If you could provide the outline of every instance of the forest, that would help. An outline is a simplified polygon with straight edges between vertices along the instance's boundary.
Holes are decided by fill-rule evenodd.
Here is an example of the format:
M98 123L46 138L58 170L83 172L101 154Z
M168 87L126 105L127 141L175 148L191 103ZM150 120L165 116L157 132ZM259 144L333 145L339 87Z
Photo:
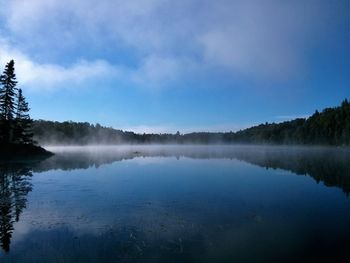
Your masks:
M50 145L55 144L76 145L99 144L240 144L278 144L289 145L293 144L302 145L330 145L341 146L350 145L350 103L346 98L339 106L325 109L320 112L316 110L314 114L308 118L301 118L280 123L267 123L256 126L235 132L222 132L218 133L200 132L182 134L178 132L174 134L137 134L133 132L119 130L108 127L104 127L99 124L92 124L85 122L71 122L73 121L60 122L41 120L37 120L33 122L33 127L34 139L42 144Z
M328 145L343 146L350 145L350 103L346 98L339 106L325 109L320 112L316 110L314 114L308 118L300 118L280 123L267 123L234 132L220 132L216 133L206 132L198 132L183 134L179 132L172 134L137 134L133 132L120 130L86 122L76 122L70 121L62 122L42 120L31 120L29 113L29 107L21 89L16 88L17 83L13 59L7 63L3 72L0 77L0 144L4 150L11 144L11 148L38 143L45 145L59 145L118 144L276 144L289 145L293 144L302 145Z

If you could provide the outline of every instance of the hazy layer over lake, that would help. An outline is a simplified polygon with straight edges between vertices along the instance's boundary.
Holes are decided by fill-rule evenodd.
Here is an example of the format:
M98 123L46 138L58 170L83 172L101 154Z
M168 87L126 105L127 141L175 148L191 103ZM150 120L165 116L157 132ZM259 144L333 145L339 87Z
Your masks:
M318 261L341 262L340 257L348 256L347 250L350 243L350 201L347 196L350 190L350 149L312 147L212 146L119 146L115 147L48 147L57 154L44 161L0 163L0 206L0 240L2 248L0 262L275 262Z

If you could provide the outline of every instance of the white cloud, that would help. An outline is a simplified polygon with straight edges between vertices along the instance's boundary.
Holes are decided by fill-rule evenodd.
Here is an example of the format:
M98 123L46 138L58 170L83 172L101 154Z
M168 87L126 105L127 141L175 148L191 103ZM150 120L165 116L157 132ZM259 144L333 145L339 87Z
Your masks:
M199 36L199 42L204 46L204 57L207 62L228 68L242 74L251 75L281 77L292 74L302 66L303 52L306 47L310 39L309 33L317 28L317 16L323 16L321 12L317 15L313 12L314 6L307 3L303 4L275 1L264 1L264 3L257 1L243 1L235 6L236 10L232 13L230 18L222 19L219 18L214 26L208 28L206 32ZM217 15L224 11L217 11Z
M28 87L33 91L50 90L79 87L90 81L98 82L108 79L126 81L147 87L158 88L165 82L170 80L174 80L182 74L183 68L185 62L180 59L169 57L146 57L139 68L127 68L120 65L113 65L103 60L99 60L91 61L81 60L71 65L66 67L55 64L35 63L31 58L20 51L9 47L4 41L0 41L0 64L4 65L13 58L15 61L16 74L20 85Z
M5 30L18 46L16 48L35 58L49 55L53 62L39 67L52 78L47 83L59 82L63 79L74 79L84 73L80 80L85 79L84 74L94 72L106 75L110 71L121 71L124 79L142 86L161 86L182 76L190 75L193 70L208 70L212 67L217 67L246 76L279 78L295 74L303 65L305 49L311 44L316 32L322 28L327 9L320 2L315 9L313 1L266 1L262 1L198 0L179 1L163 0L131 0L127 1L91 0L33 0L29 1L14 0L1 2L2 11L0 14L6 25ZM80 62L80 57L76 58L77 62L66 68L55 64L55 58L77 53L83 49L92 47L94 51L109 49L108 55L100 53L94 62ZM108 63L110 55L118 56L118 52L131 52L136 59L136 66L129 68L123 64ZM23 57L38 67L35 61L22 53ZM34 67L28 62L27 68Z
M34 62L27 56L18 50L12 49L6 44L4 42L0 42L0 64L4 65L12 59L16 60L15 61L16 74L20 85L24 85L34 90L38 90L58 88L58 87L62 88L66 85L71 85L67 88L71 88L87 81L107 76L118 75L118 70L104 61L98 61L88 62L82 60L71 66L65 67L54 64L42 64Z
M178 58L172 57L167 57L149 56L143 60L139 68L135 70L130 72L130 79L136 83L144 86L153 87L157 88L163 86L161 84L176 81L181 75L185 75L186 71L194 70L198 65L192 62L185 59Z

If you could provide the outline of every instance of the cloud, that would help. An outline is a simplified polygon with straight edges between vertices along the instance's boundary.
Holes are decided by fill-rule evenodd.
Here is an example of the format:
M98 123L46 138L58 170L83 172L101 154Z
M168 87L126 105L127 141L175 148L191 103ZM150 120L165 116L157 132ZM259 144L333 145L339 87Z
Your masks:
M28 56L17 50L11 48L3 42L0 42L0 64L4 65L13 58L15 61L16 74L19 81L19 85L27 86L33 90L38 90L60 88L64 87L69 84L69 88L76 85L99 78L101 78L118 74L118 70L106 62L101 60L89 62L83 60L79 61L72 66L66 67L55 64L42 64L32 61Z
M122 71L123 79L139 86L163 86L182 77L190 77L193 71L208 71L212 68L218 68L240 76L278 78L288 77L297 73L303 66L305 50L313 43L314 36L322 29L327 13L326 4L318 3L316 9L313 1L262 1L198 0L179 1L163 0L143 0L115 1L103 0L99 1L89 0L33 0L29 1L13 0L2 2L1 18L5 21L3 29L11 39L17 49L33 57L43 60L51 60L51 64L40 64L42 70L52 75L50 83L56 81L58 86L62 79L73 79L83 72L83 76L79 80L85 79L84 74L94 72L105 75L111 72ZM112 57L121 57L128 53L134 60L132 67L126 61L113 61ZM62 57L67 57L68 61L73 61L69 67L60 66ZM82 60L87 53L93 53L93 58ZM38 66L38 62L31 60L33 65Z
M69 66L62 66L58 64L37 63L20 51L9 47L4 41L0 41L0 64L3 65L14 58L17 77L19 84L28 87L33 91L50 90L79 87L89 82L100 83L106 80L122 81L153 88L158 88L163 83L170 80L174 80L182 74L182 68L186 63L179 58L165 57L157 57L151 56L145 58L138 68L128 68L121 65L113 65L104 60L99 60L91 61L81 60Z
M162 86L162 83L173 82L180 78L181 76L185 75L187 71L195 70L198 65L192 62L185 59L172 57L167 57L149 56L143 60L139 68L130 72L130 80L140 85L149 87L153 87L157 88Z
M317 31L319 25L318 18L324 16L323 12L315 13L314 6L309 3L300 4L296 2L278 1L264 1L263 5L260 1L243 1L238 4L234 5L235 9L230 17L225 17L226 11L216 11L217 16L223 15L223 20L218 17L216 24L208 28L208 30L199 36L199 42L204 46L204 59L209 63L221 66L242 74L252 76L266 76L281 77L292 74L302 66L303 52L308 45L313 31Z

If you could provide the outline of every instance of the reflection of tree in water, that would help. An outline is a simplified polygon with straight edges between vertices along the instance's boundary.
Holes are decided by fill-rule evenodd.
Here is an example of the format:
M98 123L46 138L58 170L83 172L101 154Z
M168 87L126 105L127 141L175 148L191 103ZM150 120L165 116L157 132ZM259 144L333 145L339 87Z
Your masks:
M250 152L240 152L236 154L235 158L256 165L267 168L288 170L298 175L306 175L312 177L317 183L322 182L327 186L332 187L334 186L340 188L348 196L350 192L350 153L348 149L309 148L311 149L303 148L289 148L262 148L256 151Z
M299 175L308 175L315 179L316 182L322 182L327 186L335 186L340 188L348 195L350 192L350 151L348 148L314 147L254 146L249 146L144 146L137 146L124 150L117 148L108 148L98 147L94 150L87 150L83 148L78 148L74 150L66 151L59 153L43 162L35 168L36 173L53 169L71 170L74 169L85 169L115 162L120 161L143 157L175 157L178 159L184 157L196 159L236 159L267 168L287 170Z
M31 169L28 165L15 163L6 163L4 164L0 164L0 243L2 248L7 252L9 251L11 238L13 230L13 224L19 220L20 215L25 208L28 194L32 189L30 178L32 175Z

